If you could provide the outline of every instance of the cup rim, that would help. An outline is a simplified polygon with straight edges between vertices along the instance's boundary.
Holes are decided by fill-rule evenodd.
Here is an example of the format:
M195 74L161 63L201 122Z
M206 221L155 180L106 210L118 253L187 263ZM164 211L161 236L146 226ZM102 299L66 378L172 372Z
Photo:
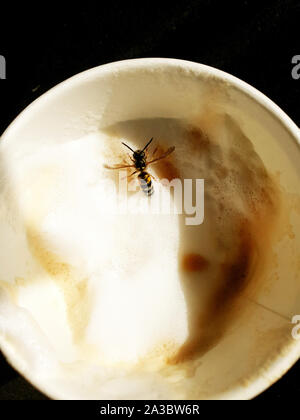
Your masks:
M264 94L257 89L233 75L213 67L199 63L186 60L167 58L152 57L148 58L140 58L123 60L100 65L79 73L61 82L44 93L25 108L9 125L1 135L1 141L18 129L19 125L31 116L39 106L56 96L60 95L63 90L70 89L76 85L103 74L107 74L117 70L144 69L159 67L176 67L206 76L212 76L219 80L230 84L259 104L272 115L276 117L281 124L289 133L300 151L300 129L283 110ZM264 371L264 375L256 375L247 386L236 385L236 386L217 396L221 399L251 399L263 392L284 375L300 357L300 339L294 343L283 358L279 355ZM26 377L26 380L31 383L47 395L54 398L60 397L46 391L43 386L34 381ZM17 369L20 374L24 376L18 369L17 364L3 351L4 355L8 358L10 364Z
M39 106L48 100L58 95L62 90L69 89L73 86L96 76L118 70L124 70L149 68L149 66L156 67L160 67L164 66L181 68L184 70L190 70L203 75L216 77L216 79L229 83L258 103L266 110L277 117L282 124L296 141L297 146L300 146L300 129L292 119L274 102L263 93L251 85L235 76L214 67L192 61L170 58L151 57L149 58L137 58L117 61L96 66L74 75L59 83L44 93L32 102L19 113L8 126L0 136L5 137L20 123L22 119L29 117L29 114L34 111L35 107Z

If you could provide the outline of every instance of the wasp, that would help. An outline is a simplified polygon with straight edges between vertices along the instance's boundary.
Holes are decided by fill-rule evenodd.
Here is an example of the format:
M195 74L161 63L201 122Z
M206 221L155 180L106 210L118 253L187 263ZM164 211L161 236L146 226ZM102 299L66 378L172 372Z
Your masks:
M154 139L152 137L150 140L142 150L134 150L122 141L122 144L128 148L134 154L130 158L133 163L130 165L115 165L111 166L107 165L103 165L108 169L114 169L135 168L136 170L127 177L129 178L138 173L138 179L142 190L147 196L151 196L154 192L152 180L152 176L146 171L147 166L165 158L169 155L175 150L174 146L170 147L167 151L157 158L151 160L147 162L146 153L148 148ZM158 149L156 148L153 154L154 155Z

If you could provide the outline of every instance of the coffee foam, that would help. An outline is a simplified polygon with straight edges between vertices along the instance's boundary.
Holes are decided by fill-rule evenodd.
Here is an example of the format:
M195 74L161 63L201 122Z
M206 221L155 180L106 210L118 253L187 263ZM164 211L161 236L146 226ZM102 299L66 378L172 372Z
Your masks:
M3 209L1 220L5 221L8 213L15 215L9 235L12 248L17 246L18 269L8 264L0 269L0 277L12 299L33 323L37 323L51 354L61 370L61 377L67 376L65 363L85 362L109 368L111 377L116 378L121 369L128 373L128 369L139 376L143 371L156 372L167 369L166 377L175 380L166 366L178 369L184 363L185 375L198 356L216 345L229 324L234 307L254 281L258 256L262 259L265 245L278 207L276 188L249 140L229 115L208 113L192 121L165 119L143 120L123 122L64 144L42 145L32 153L9 150L3 151L3 160L7 163L5 176L10 182L1 195L9 198L10 211ZM205 222L197 227L185 226L184 215L119 215L102 210L115 206L114 198L102 185L103 178L117 182L117 171L106 170L103 165L122 162L128 158L120 141L125 138L132 148L140 149L151 136L161 152L174 144L177 150L167 159L148 169L157 178L205 178ZM129 200L134 208L142 196L137 192L130 194ZM266 232L265 240L258 239L259 229L263 224ZM3 319L3 328L10 329L10 324ZM26 341L26 329L20 339ZM212 331L209 325L218 325ZM9 164L13 155L14 165Z

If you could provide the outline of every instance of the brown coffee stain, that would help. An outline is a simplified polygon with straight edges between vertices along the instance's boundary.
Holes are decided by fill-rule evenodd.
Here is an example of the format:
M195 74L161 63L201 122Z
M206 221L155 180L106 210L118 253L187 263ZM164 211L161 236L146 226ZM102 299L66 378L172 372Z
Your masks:
M209 264L207 259L199 254L195 253L189 253L191 254L186 254L182 256L181 263L181 269L187 272L198 272L204 270L208 265Z
M219 179L222 180L226 178L227 177L229 173L228 169L221 165L216 164L215 171L216 174Z
M0 288L4 289L9 294L12 299L14 303L17 303L19 295L19 287L25 287L29 284L33 284L36 280L35 278L28 280L24 278L20 277L16 277L13 282L9 282L1 281L0 279Z
M254 246L250 233L244 227L240 227L240 242L237 253L233 257L229 258L219 265L218 286L208 302L205 313L197 316L197 311L193 312L189 324L190 332L187 340L179 350L176 355L168 360L168 364L178 364L202 355L215 346L223 336L227 325L231 318L238 300L246 289L251 278L250 274L253 268L254 256L253 248Z
M16 303L18 298L18 291L15 285L15 284L1 280L0 281L0 289L4 290L7 294L8 293L13 302Z
M66 306L68 320L72 333L74 343L78 344L84 337L85 330L90 316L90 310L91 306L88 291L88 279L79 277L70 265L62 261L59 256L49 250L48 245L38 230L32 226L28 226L26 231L29 248L31 252L45 272L51 276L60 288L62 290Z
M211 142L207 134L202 130L199 127L193 126L188 130L188 136L189 142L191 147L194 152L199 153L205 151L209 151L211 144Z
M209 214L213 223L217 238L230 235L234 240L231 247L225 246L227 241L219 243L225 253L224 260L218 263L211 261L208 269L215 268L217 273L214 278L210 278L211 272L203 278L203 282L210 280L214 285L214 290L206 301L204 311L197 307L197 294L202 293L202 288L196 287L197 283L190 283L186 286L183 278L182 285L188 312L189 335L185 342L173 356L167 358L167 364L171 366L189 366L194 365L195 370L200 357L217 345L233 322L240 315L248 295L255 295L261 286L264 278L264 270L266 262L272 253L271 246L275 223L278 219L281 208L281 197L279 189L276 183L266 171L261 160L256 154L249 140L244 136L247 153L235 152L234 148L238 149L239 145L230 146L227 153L230 159L235 161L233 169L225 167L222 162L223 152L216 143L211 140L205 130L205 123L202 127L189 127L185 138L194 154L199 154L199 168L201 175L205 175L204 168L208 168L208 177L211 171L217 176L212 178L212 182L206 184L210 197L206 198L207 202L216 194L220 200L217 212ZM240 196L245 208L244 212L238 211L234 204L228 199L231 191ZM239 130L235 123L226 117L216 116L219 123L223 119L229 125L231 130ZM182 222L181 227L181 234L189 236L188 231ZM209 125L213 126L213 113ZM237 135L243 138L243 134L239 131ZM249 166L248 159L251 154L251 163ZM227 194L227 200L222 200Z
M20 287L25 287L29 285L27 284L32 284L36 282L37 282L37 278L34 277L29 280L21 277L16 277L15 280L15 286Z

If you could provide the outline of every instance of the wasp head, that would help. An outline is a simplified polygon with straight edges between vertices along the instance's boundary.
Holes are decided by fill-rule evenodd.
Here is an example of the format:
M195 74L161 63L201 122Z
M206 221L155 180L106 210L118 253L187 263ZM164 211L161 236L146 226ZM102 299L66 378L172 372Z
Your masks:
M145 160L146 154L145 156L145 151L148 147L152 141L153 139L152 137L151 139L142 150L138 150L134 151L131 147L126 144L126 143L123 142L121 143L133 152L133 158L136 160Z
M145 158L145 154L144 151L140 150L136 150L133 154L133 158L136 160L140 160Z

